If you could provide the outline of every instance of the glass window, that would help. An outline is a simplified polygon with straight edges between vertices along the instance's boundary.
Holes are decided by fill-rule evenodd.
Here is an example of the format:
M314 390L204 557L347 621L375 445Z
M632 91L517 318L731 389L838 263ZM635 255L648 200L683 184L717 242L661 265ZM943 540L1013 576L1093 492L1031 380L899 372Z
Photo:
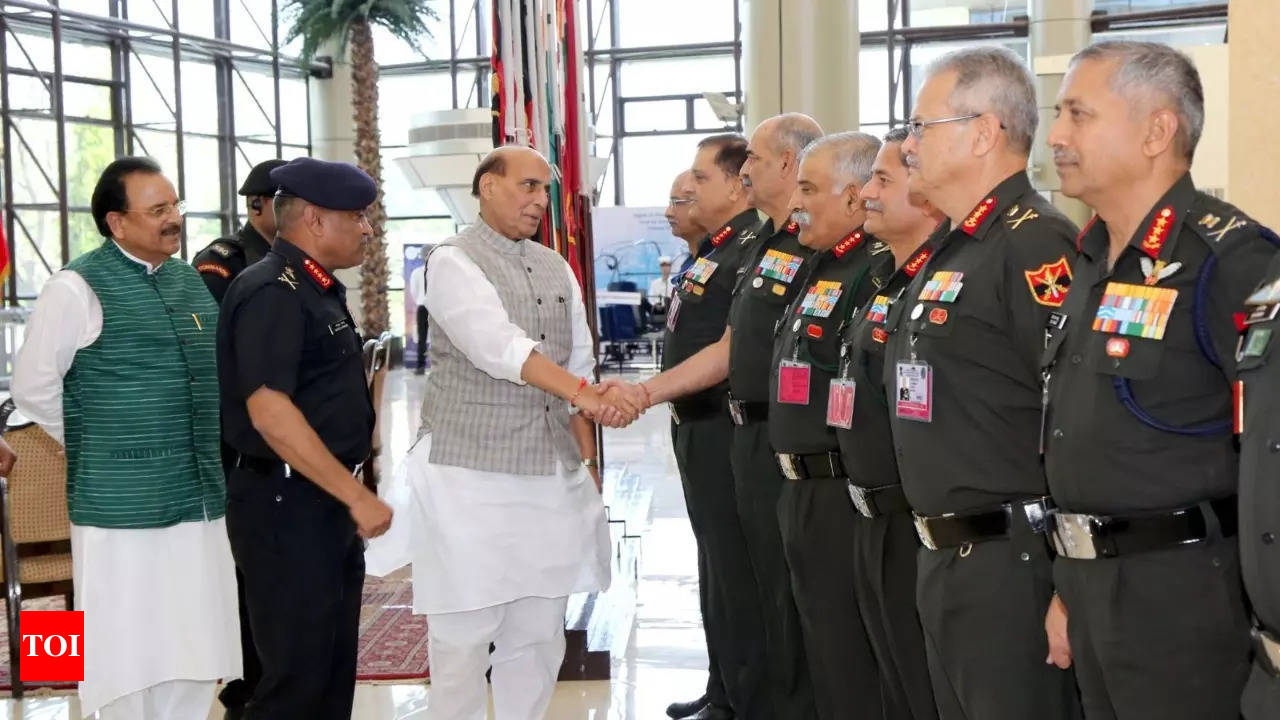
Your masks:
M133 125L174 130L174 85L172 56L139 51L130 57L130 108Z
M187 216L184 221L187 240L187 251L184 257L191 257L218 238L223 236L221 217L209 217Z
M13 199L15 203L58 203L57 191L58 171L57 165L56 124L51 120L13 118L13 136L15 151L12 155L13 188Z
M271 4L260 0L253 0L252 5L255 9L250 11L250 3L245 0L227 0L229 7L231 41L235 44L271 50L272 25ZM187 30L187 18L184 14L181 19L184 31Z
M214 138L184 134L184 145L183 149L185 182L183 199L186 201L188 210L195 212L218 212L223 208L220 189L218 141Z
M382 143L389 145L400 145L408 142L408 133L414 115L427 111L452 109L451 77L446 71L408 75L394 75L381 78L379 82L379 121Z
M1202 25L1192 25L1174 28L1163 28L1136 30L1119 30L1094 34L1094 40L1115 40L1156 42L1168 44L1177 47L1184 47L1198 45L1216 45L1226 42L1227 23L1214 23Z
M111 52L108 45L99 43L91 43L69 42L64 40L62 46L62 61L64 74L107 80L112 79L112 67Z
M414 188L397 165L394 158L405 157L410 151L408 147L383 147L382 152L382 187L384 195L384 204L388 217L422 216L429 215L449 215L448 209L435 190Z
M127 3L127 18L133 23L160 28L172 28L171 20L172 4L167 2L141 2L136 1Z
M112 116L111 97L111 88L105 86L81 84L64 80L62 88L63 95L64 113L69 117L91 118L105 120L110 120Z
M628 61L621 64L621 81L619 85L624 97L694 93L701 93L707 91L731 92L735 89L734 62L732 56L679 58L661 60ZM597 74L597 91L600 90L601 75Z
M665 206L668 200L671 184L676 175L690 167L696 150L696 143L706 135L681 135L646 137L630 137L622 139L623 161L623 181L625 204L632 207Z
M108 16L110 15L110 5L108 0L59 0L58 5L61 9L76 12Z
M90 212L79 211L81 212L70 212L68 216L69 246L69 256L68 261L101 245L105 240L98 229ZM55 265L54 270L58 269L60 265Z
M457 39L458 56L463 58L489 56L492 51L487 42L477 46L477 30L483 27L483 38L489 38L492 33L491 4L487 2L461 0L455 4L456 19L455 23ZM479 18L476 17L479 10Z
M448 9L447 4L439 3L437 12L443 14L439 20L423 19L432 35L419 38L417 49L379 26L373 26L373 42L376 62L380 65L389 65L420 62L424 60L446 60L450 58L449 43Z
M307 144L309 140L308 115L308 85L305 76L282 75L280 83L281 117L281 133L283 143Z
M66 123L68 205L88 209L93 189L102 171L115 157L114 130L109 126L74 123Z
M28 76L11 74L8 79L10 106L12 110L21 111L41 111L51 113L52 101L52 88L39 78Z
M145 155L156 161L167 175L176 182L177 172L177 162L176 137L174 133L168 132L137 129L134 135L135 143L134 154Z
M699 0L693 3L686 0L613 0L618 3L620 47L630 47L718 42L734 40L733 19L734 0Z
M681 100L639 101L633 99L625 102L625 132L630 133L670 130L684 130L688 127L687 118L687 103ZM699 101L701 105L706 103Z
M887 48L882 46L860 48L858 65L859 81L858 89L859 97L859 117L862 123L886 122L889 117L889 84L888 73L889 69Z
M34 297L51 274L62 266L59 215L56 211L15 209L15 253L14 264L16 271L18 295Z
M216 73L214 65L210 63L184 60L181 64L181 80L183 129L187 132L196 132L214 134L218 133L218 118L219 114Z
M233 73L235 132L239 136L274 140L274 81L269 69L264 71L256 66L250 66L246 63L240 63L237 68L239 72Z
M1025 61L1028 54L1028 41L1024 38L1007 39L977 40L942 42L936 42L913 44L911 52L911 92L913 99L918 92L925 76L925 68L932 62L948 52L964 47L1001 45L1010 49Z

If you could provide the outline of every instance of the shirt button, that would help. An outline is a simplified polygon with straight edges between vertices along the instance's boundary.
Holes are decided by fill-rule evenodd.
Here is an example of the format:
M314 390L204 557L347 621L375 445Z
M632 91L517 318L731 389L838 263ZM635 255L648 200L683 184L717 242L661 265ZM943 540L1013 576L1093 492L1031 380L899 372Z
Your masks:
M540 298L537 299L537 304L541 305L542 303L543 305L543 300Z
M1274 533L1270 532L1264 532L1261 537L1263 543L1269 545L1274 543L1275 537Z
M1280 441L1271 441L1269 444L1269 450L1273 453L1280 452Z
M1065 436L1061 429L1055 428L1052 433L1052 437L1055 439L1061 439Z
M529 273L532 273L533 271L532 267L528 267L526 268Z
M550 411L550 409L549 405L547 406L545 406L545 411L548 412Z
M275 502L279 503L282 502L282 495L277 494L275 497Z
M1080 364L1082 361L1082 356L1078 354L1073 354L1071 357L1072 364Z
M545 340L546 339L546 335L544 334L540 334L540 338L541 340Z

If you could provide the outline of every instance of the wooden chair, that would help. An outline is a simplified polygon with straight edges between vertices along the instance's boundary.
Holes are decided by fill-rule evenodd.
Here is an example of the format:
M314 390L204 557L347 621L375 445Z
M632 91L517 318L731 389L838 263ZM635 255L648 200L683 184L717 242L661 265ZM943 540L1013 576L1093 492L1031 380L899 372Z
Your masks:
M3 438L19 457L9 477L0 477L0 523L9 643L10 668L14 699L23 697L23 685L19 678L20 649L19 614L23 597L64 596L67 610L74 609L70 528L66 497L66 463L63 448L37 425L29 424L4 430Z

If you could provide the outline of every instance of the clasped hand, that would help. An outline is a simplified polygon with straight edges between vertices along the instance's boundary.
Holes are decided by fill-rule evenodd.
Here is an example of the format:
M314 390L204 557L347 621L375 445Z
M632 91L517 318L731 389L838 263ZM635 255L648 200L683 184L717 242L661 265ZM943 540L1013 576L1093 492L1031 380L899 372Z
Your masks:
M638 384L627 383L617 379L610 379L584 389L577 399L576 404L582 414L588 419L611 428L623 428L635 421L649 406L647 394Z

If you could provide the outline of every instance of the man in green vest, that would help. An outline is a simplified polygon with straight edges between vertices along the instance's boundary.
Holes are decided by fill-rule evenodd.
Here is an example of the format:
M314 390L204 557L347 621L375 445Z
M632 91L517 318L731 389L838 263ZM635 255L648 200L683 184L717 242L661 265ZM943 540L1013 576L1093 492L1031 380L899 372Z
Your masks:
M108 720L143 720L206 717L218 682L241 676L241 657L233 561L225 525L225 482L219 455L219 403L215 353L218 307L194 268L177 258L184 205L158 165L148 158L124 157L105 168L90 199L93 218L106 242L77 258L46 281L32 315L15 366L11 391L18 409L65 446L76 610L84 611L84 678L79 687L81 714Z

